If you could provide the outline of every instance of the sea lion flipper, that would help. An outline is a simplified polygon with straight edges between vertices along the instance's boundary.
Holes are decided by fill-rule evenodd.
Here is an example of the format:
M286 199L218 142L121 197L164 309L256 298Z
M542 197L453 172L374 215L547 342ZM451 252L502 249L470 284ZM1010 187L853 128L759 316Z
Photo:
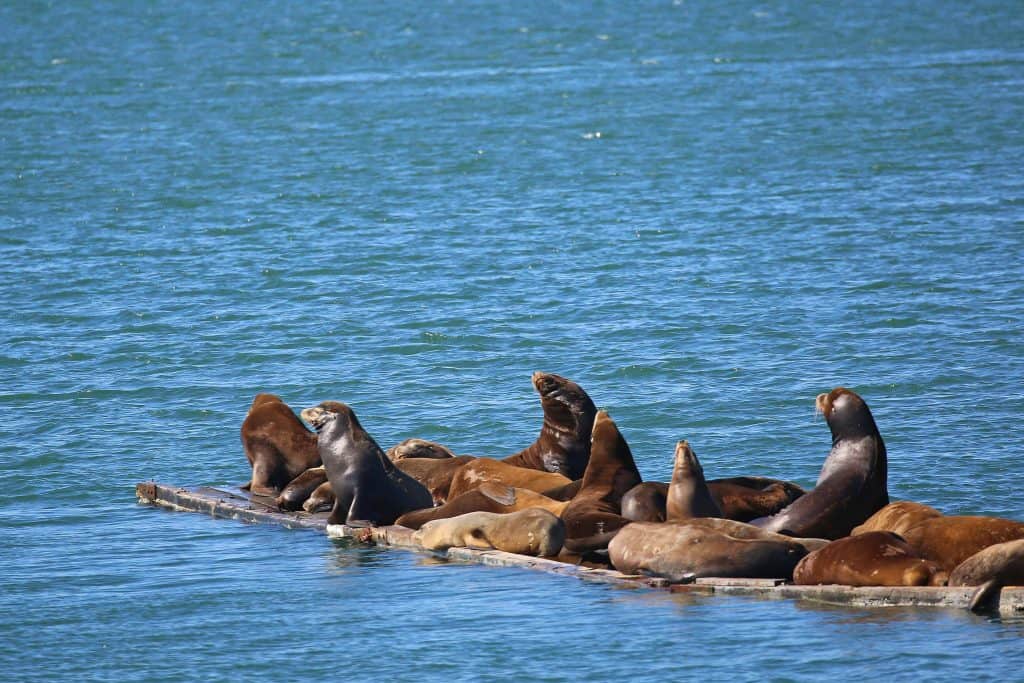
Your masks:
M515 505L516 501L515 489L511 486L489 482L481 485L477 489L481 494L503 506L510 506Z
M1002 583L997 579L992 579L979 586L972 596L969 605L969 611L976 613L986 611L990 604L998 595L1002 587Z

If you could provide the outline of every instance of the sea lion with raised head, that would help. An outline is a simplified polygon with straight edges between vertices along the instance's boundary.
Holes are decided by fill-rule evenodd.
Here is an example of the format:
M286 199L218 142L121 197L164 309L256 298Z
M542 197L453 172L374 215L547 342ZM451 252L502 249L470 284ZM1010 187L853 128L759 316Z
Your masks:
M394 462L407 458L424 458L443 459L456 457L451 450L439 443L416 438L409 438L393 446L386 451L387 457Z
M923 557L937 563L950 573L971 556L990 546L1024 538L1024 523L1008 519L983 516L942 516L926 519L908 529L902 534L905 539Z
M852 530L850 535L857 535L872 531L890 531L902 536L907 530L928 519L942 516L941 512L927 505L910 501L897 501L889 504L879 510L863 523Z
M678 521L698 517L706 517L719 518L723 517L721 509L711 495L704 477L703 469L694 451L686 440L681 440L676 444L673 473L666 497L666 521Z
M558 375L537 371L532 376L532 382L540 397L544 415L541 431L534 443L518 453L503 459L505 463L521 467L558 473L574 480L582 477L590 454L590 438L596 407L588 395L578 384Z
M613 536L624 526L631 521L621 516L620 502L623 495L641 481L641 476L636 466L628 444L607 412L599 410L594 421L590 457L579 491L569 502L562 514L566 527L565 549L571 553L583 554L605 548Z
M431 494L435 505L443 504L448 499L450 487L454 476L460 468L476 459L472 456L456 456L458 457L438 458L405 457L393 461L396 467L414 478L426 487Z
M1007 585L1024 586L1024 539L1019 539L989 546L971 556L958 565L951 573L949 579L949 586L979 586L978 590L972 596L969 607L973 612L981 611L988 605L1003 586Z
M487 458L478 458L458 469L453 475L448 494L448 498L454 498L485 483L501 484L540 492L562 490L573 482L560 474L512 465L506 462Z
M471 512L455 517L428 522L413 534L413 540L429 550L446 550L452 547L464 547L482 549L493 549L529 556L555 556L561 550L565 532L564 524L559 517L546 510L538 508L531 508L509 513Z
M831 450L823 465L815 488L773 516L751 520L752 524L786 535L835 539L847 536L854 527L862 523L888 503L886 449L870 410L861 397L846 388L838 387L826 394L820 394L816 400L816 408L824 415L833 437Z
M259 393L255 397L241 426L240 435L245 455L252 468L251 480L241 487L255 494L276 496L295 478L310 468L320 465L316 435L305 427L289 406L274 394Z
M838 539L804 557L796 567L793 576L794 584L805 585L834 584L848 586L943 586L949 575L935 563L920 557L912 547L900 536L890 531L869 531L858 535Z
M503 514L531 508L545 509L559 516L569 503L554 500L534 491L512 487L496 483L485 483L476 488L451 498L444 504L433 508L410 511L397 519L395 524L416 530L424 524L434 520L451 518L471 512L487 512Z
M307 470L293 479L282 491L275 501L280 509L290 511L299 510L318 487L327 481L325 468L321 465Z
M721 512L721 518L742 522L777 513L805 493L801 487L791 482L763 477L741 476L735 477L706 480L707 488ZM661 522L666 521L666 505L669 483L649 481L637 485L624 496L621 502L623 516L634 521Z
M334 401L325 401L316 406L303 410L301 415L317 432L318 450L336 500L327 523L361 527L390 525L400 516L408 511L431 507L433 502L430 492L412 477L395 467L376 442L361 426L354 412L348 405Z
M795 566L808 552L805 546L791 538L773 534L768 538L735 536L725 531L702 524L707 521L732 521L709 518L696 518L687 521L659 523L634 522L621 529L608 545L609 556L614 567L622 573L643 573L662 577L674 582L684 582L703 577L744 578L790 578Z

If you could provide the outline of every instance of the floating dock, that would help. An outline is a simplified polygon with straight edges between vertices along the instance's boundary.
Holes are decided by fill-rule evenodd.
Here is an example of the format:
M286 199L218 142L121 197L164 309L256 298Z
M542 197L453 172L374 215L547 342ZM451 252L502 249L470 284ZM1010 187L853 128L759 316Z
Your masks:
M702 578L691 584L671 584L664 579L625 574L611 569L592 568L551 559L524 556L495 550L452 548L445 552L429 551L417 545L412 538L413 530L398 526L359 528L327 524L328 513L284 512L279 510L271 498L256 495L231 487L178 487L143 481L135 487L139 502L175 510L204 513L214 517L295 528L315 529L335 538L351 538L361 542L425 552L455 561L538 570L575 577L583 580L682 593L738 595L765 598L804 600L827 604L857 607L937 607L967 609L975 588L933 587L894 587L798 586L775 579L748 579ZM1003 614L1024 614L1024 587L1007 587L1000 592L998 611Z

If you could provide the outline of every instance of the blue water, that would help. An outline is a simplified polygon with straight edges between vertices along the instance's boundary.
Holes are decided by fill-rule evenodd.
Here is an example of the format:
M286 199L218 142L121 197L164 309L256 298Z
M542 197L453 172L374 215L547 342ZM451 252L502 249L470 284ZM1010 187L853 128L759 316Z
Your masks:
M686 598L613 588L519 570L438 564L416 554L336 544L315 533L259 527L136 506L135 482L238 484L249 476L237 431L253 393L272 390L298 409L326 399L346 400L383 446L411 436L439 440L460 452L503 456L533 441L541 421L529 374L538 368L575 378L618 421L646 478L666 480L676 439L690 440L710 477L766 474L812 485L829 447L828 427L813 415L814 396L842 383L865 396L888 444L891 494L955 512L1023 518L1020 418L1024 401L1024 10L1013 2L833 3L646 2L642 3L206 3L13 2L0 5L0 514L0 680L652 680L807 680L831 677L1020 679L1024 621L933 610L851 610L752 599Z

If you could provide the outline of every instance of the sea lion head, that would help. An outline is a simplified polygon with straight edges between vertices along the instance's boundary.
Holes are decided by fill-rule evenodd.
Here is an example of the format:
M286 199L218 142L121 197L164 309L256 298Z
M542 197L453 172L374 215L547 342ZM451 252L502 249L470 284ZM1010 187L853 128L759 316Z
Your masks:
M282 399L277 395L269 393L259 393L255 395L249 410L250 413L256 408L262 405L272 403L282 403Z
M319 433L330 424L340 421L346 425L354 421L354 415L351 409L345 404L335 401L325 401L316 406L304 409L300 414L303 420L312 426L315 431Z
M537 371L532 374L532 382L541 399L545 414L557 423L584 429L589 433L596 411L596 407L590 397L578 384L558 375Z
M677 442L675 453L675 459L674 468L679 471L693 474L703 478L703 469L697 458L695 453L686 440L681 440Z
M866 403L859 395L852 391L843 387L836 387L831 392L819 394L816 399L816 411L823 414L835 438L839 438L848 435L858 435L874 433L878 431L872 415Z

